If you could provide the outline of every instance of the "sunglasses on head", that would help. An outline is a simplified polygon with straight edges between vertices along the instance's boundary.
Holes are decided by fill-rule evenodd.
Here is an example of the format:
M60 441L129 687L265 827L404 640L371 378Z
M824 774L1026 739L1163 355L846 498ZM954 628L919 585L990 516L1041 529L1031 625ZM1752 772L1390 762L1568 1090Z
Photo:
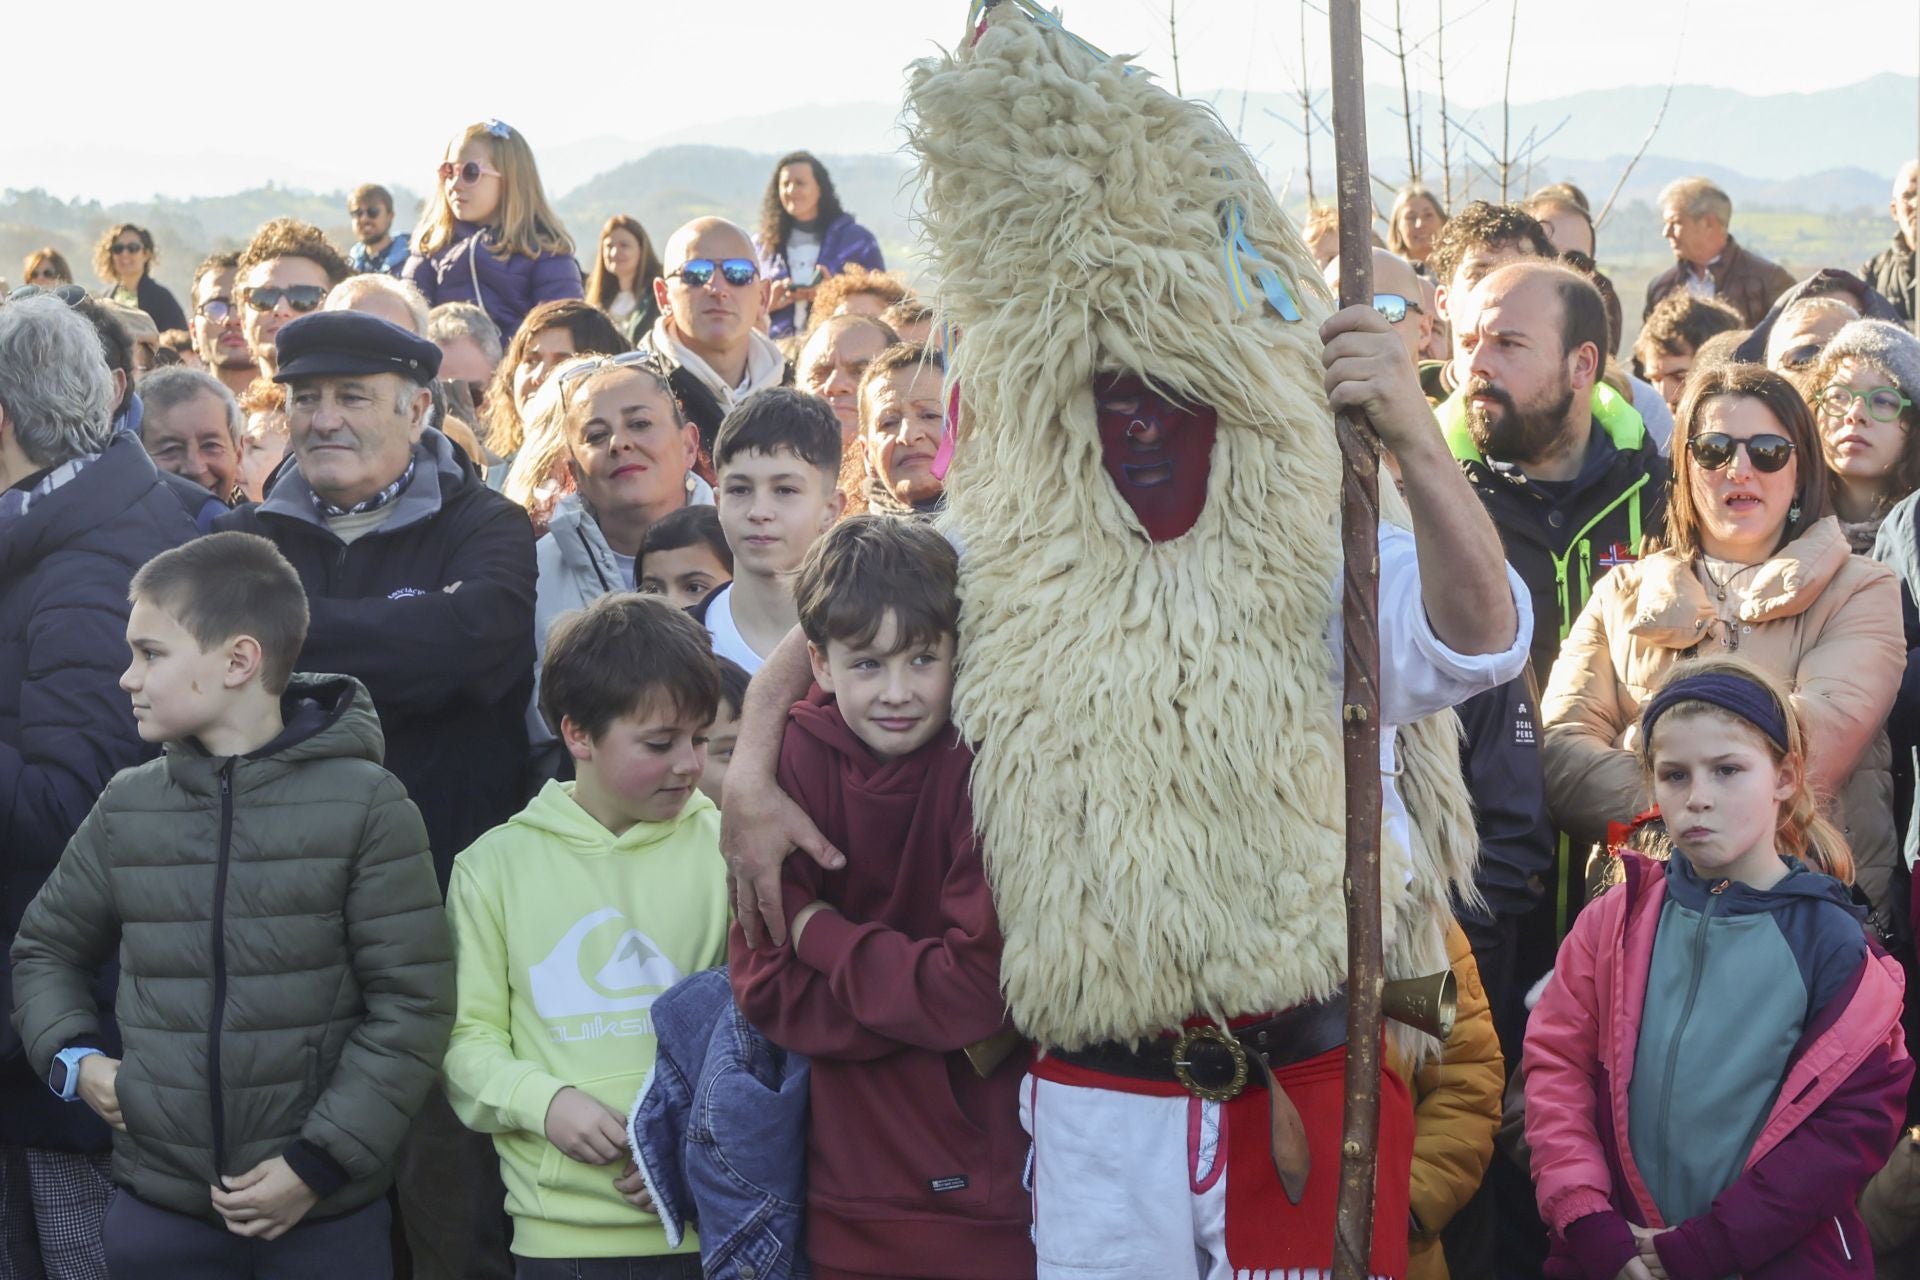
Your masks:
M1384 293L1373 295L1372 307L1390 324L1400 323L1411 312L1417 314L1423 311L1419 303L1397 294Z
M499 171L475 161L468 161L458 166L451 162L444 162L439 166L438 173L442 183L457 179L464 185L471 185L478 182L482 176L501 176Z
M1816 344L1802 344L1786 351L1779 358L1780 365L1785 369L1798 370L1810 366L1821 355L1822 347Z
M1792 440L1777 434L1761 434L1746 438L1735 438L1723 432L1707 432L1692 438L1688 444L1688 451L1696 463L1708 471L1719 470L1730 465L1740 447L1744 446L1751 464L1756 471L1763 473L1779 472L1791 461L1794 450Z
M116 255L141 253L145 248L144 243L137 241L132 242L122 242L114 243L111 247L111 252Z
M281 301L285 300L290 309L298 313L307 313L316 309L324 302L327 292L326 287L310 285L297 285L285 287L269 286L252 288L247 291L246 302L254 311L267 312L275 310Z
M759 267L751 259L731 258L718 261L704 258L696 258L687 261L677 269L668 273L668 278L680 277L693 287L705 287L712 279L717 269L728 285L743 286L753 282L757 278Z

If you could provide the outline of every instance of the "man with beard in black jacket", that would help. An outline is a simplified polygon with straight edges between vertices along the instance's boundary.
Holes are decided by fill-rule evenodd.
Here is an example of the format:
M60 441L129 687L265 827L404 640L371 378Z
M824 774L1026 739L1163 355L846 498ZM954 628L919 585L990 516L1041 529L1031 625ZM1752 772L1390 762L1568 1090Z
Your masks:
M436 344L366 313L328 310L293 320L277 334L277 381L287 385L290 457L261 502L225 516L218 527L256 533L271 539L297 570L308 593L311 621L298 670L352 675L367 686L387 737L386 767L402 781L425 821L443 891L455 856L484 831L507 820L521 805L528 754L525 718L533 677L534 541L526 512L492 491L442 434L423 426L441 356ZM503 1199L489 1140L462 1128L436 1090L415 1123L397 1166L400 1206L417 1277L507 1276Z

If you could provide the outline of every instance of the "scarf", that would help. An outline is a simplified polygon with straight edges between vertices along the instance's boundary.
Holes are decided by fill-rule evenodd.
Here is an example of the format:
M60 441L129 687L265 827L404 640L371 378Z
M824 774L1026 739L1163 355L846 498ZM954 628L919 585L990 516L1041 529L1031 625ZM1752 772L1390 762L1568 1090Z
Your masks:
M399 496L410 484L415 474L416 458L410 457L407 467L397 479L370 497L348 507L341 507L325 500L316 492L309 490L309 495L316 509L323 518L334 519L355 515L365 514L382 508Z
M100 459L101 452L80 454L45 471L30 485L13 487L0 494L0 535L4 535L35 505L51 493L76 478L87 468Z

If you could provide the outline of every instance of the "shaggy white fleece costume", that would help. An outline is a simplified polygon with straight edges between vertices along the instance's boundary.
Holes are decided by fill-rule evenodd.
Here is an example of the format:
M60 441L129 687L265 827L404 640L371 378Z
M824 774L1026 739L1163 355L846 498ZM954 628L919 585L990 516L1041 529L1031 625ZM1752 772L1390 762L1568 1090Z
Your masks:
M909 102L942 315L964 335L948 365L964 396L946 517L964 545L956 722L976 747L973 802L1005 939L1003 981L1015 1023L1046 1051L1148 1039L1199 1015L1220 1021L1326 998L1345 983L1344 831L1336 606L1339 468L1316 336L1329 304L1312 262L1243 150L1211 111L1176 99L1061 31L1003 4L975 44L915 68ZM1516 579L1520 624L1508 653L1475 659L1449 653L1427 628L1410 536L1382 531L1382 701L1388 724L1435 717L1398 735L1412 831L1383 853L1388 975L1412 976L1446 967L1442 924L1454 885L1468 893L1475 842L1449 706L1519 673L1531 629ZM1192 1100L1191 1122L1146 1114L1168 1101L1056 1086L1096 1109L1142 1104L1137 1123L1110 1116L1076 1126L1094 1145L1064 1166L1043 1105L1034 1130L1042 1184L1108 1186L1139 1168L1172 1185L1190 1177L1196 1203L1153 1214L1049 1215L1046 1185L1035 1187L1041 1274L1169 1277L1166 1259L1196 1258L1197 1275L1234 1275L1223 1242L1206 1238L1195 1134L1220 1126L1219 1107ZM1105 373L1134 373L1174 400L1211 406L1219 414L1205 506L1188 533L1156 544L1104 472L1091 382ZM1223 219L1236 202L1252 245L1298 300L1301 322L1235 303L1223 266ZM1417 1055L1425 1038L1400 1030L1401 1051ZM1153 1239L1116 1236L1128 1219ZM1388 830L1409 831L1392 800Z

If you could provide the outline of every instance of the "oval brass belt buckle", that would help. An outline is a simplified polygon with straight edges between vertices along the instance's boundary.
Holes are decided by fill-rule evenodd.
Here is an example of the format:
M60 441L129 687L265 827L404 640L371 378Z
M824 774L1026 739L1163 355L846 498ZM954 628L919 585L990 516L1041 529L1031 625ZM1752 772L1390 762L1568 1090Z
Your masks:
M1231 1101L1244 1091L1249 1077L1249 1062L1245 1048L1232 1034L1214 1025L1206 1024L1185 1028L1176 1040L1172 1050L1172 1063L1176 1079L1192 1095L1203 1100L1217 1102ZM1233 1073L1229 1082L1220 1086L1207 1086L1195 1079L1191 1069L1194 1065L1189 1055L1191 1048L1199 1041L1213 1042L1226 1050L1233 1064Z

